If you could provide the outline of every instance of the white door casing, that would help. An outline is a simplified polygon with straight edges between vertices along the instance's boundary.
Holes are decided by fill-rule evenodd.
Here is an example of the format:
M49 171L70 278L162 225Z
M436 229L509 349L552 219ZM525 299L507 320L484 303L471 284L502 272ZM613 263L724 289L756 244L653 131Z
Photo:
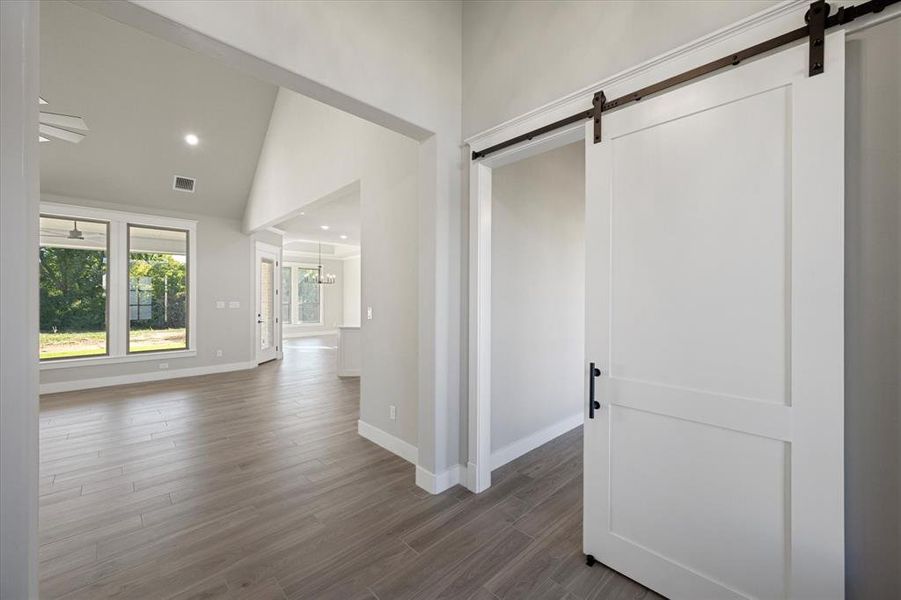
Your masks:
M807 44L799 45L603 116L603 143L593 144L592 124L586 125L586 360L595 362L603 373L595 383L600 409L585 425L584 551L603 563L671 598L842 598L844 591L843 483L843 185L844 31L827 36L825 74L807 77Z
M280 337L279 308L280 264L278 248L257 241L255 248L255 308L254 315L255 337L255 357L258 364L279 358Z

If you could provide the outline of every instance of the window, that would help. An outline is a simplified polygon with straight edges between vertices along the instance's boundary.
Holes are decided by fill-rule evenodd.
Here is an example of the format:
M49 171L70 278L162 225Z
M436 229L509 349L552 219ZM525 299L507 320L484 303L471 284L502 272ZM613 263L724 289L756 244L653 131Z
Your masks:
M188 280L187 265L188 231L180 230L128 225L129 287L129 322L128 353L173 350L187 349L187 320Z
M40 225L40 355L44 368L55 368L95 361L118 362L128 360L145 360L160 352L180 352L194 355L194 338L191 328L194 318L192 267L196 223L192 221L42 202Z
M281 269L281 306L280 311L282 324L289 324L293 323L292 318L292 267L283 266Z
M323 299L322 294L322 287L318 282L319 271L316 267L308 265L290 263L283 266L281 272L282 281L281 313L282 323L289 325L318 325L322 324Z
M298 322L305 324L317 324L321 323L320 285L318 282L318 270L315 268L297 267L298 273L298 307L297 311L298 317Z
M52 216L40 216L40 358L43 360L104 355L108 354L108 296L107 285L109 224L105 222Z

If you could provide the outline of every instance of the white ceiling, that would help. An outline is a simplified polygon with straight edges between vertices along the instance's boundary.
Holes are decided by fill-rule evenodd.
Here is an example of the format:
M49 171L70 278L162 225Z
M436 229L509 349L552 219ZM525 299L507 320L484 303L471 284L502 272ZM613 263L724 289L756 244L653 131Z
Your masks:
M323 260L334 259L343 259L355 257L359 257L361 253L359 246L340 244L322 243L306 241L291 241L283 244L284 260L290 262L310 262L311 260L315 263L320 256Z
M258 81L220 63L67 2L41 2L41 96L49 102L41 110L83 116L90 130L81 144L53 141L41 144L41 192L120 203L237 218L243 215L278 87ZM172 190L175 174L197 178L196 192L192 194ZM191 148L182 139L189 131L199 136L200 144Z
M355 246L360 246L361 220L359 186L350 186L343 190L315 201L304 206L301 213L274 226L285 232L284 237L285 241L300 240L316 241ZM322 230L322 225L327 225L329 230ZM341 239L342 234L347 239Z

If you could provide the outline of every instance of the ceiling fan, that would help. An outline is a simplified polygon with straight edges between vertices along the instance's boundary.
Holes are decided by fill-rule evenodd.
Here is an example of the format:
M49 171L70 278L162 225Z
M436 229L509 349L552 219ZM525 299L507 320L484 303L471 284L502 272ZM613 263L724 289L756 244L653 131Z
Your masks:
M72 143L78 143L84 139L87 135L71 130L85 131L89 131L83 117L41 111L39 114L39 142L50 142L50 138L54 138ZM39 96L39 105L45 105L49 103Z
M43 238L56 238L72 240L85 240L86 238L97 239L103 239L104 235L100 233L88 233L87 235L79 229L77 220L72 220L73 228L67 232L64 232L58 229L46 228L40 228L40 236Z

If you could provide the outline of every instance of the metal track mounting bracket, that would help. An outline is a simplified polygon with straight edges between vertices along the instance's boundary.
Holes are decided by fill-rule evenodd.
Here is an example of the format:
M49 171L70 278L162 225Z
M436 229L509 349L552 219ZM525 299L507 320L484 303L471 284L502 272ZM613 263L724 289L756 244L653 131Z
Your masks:
M594 133L594 143L596 144L601 142L602 136L601 119L604 106L606 102L606 97L603 91L599 91L594 94L592 102L593 102L593 107L591 111L593 121Z
M809 45L809 76L814 76L824 72L825 31L827 18L830 10L830 5L823 0L818 0L812 3L805 17L808 23Z

